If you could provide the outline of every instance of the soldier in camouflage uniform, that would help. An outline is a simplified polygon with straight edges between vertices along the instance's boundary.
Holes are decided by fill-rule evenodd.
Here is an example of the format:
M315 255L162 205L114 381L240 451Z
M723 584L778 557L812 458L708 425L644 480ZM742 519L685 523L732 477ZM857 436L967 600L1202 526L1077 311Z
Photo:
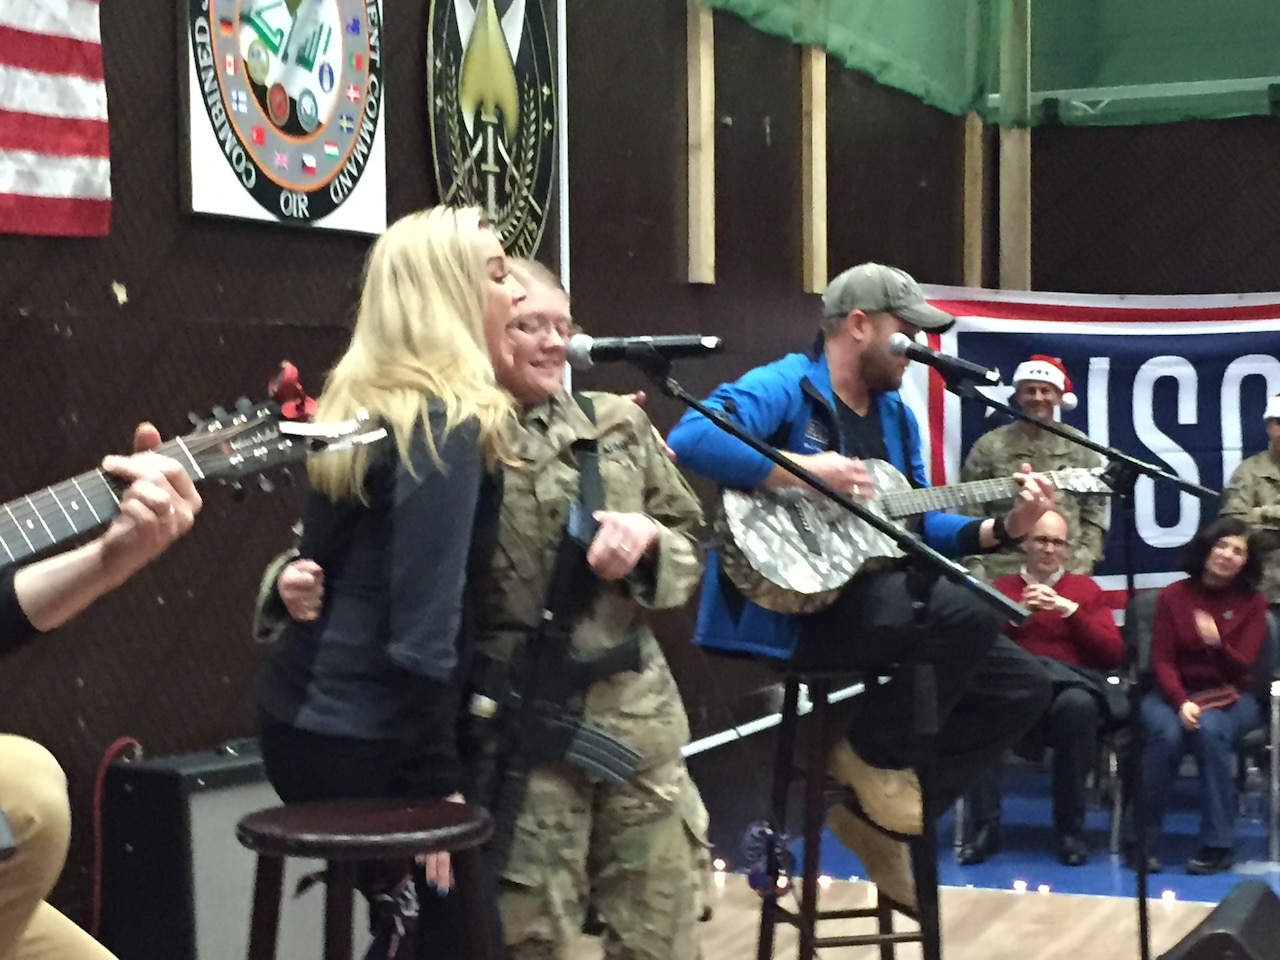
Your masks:
M966 481L1008 477L1028 462L1036 472L1074 467L1095 468L1102 465L1097 453L1022 420L992 429L974 443L963 463L959 480ZM1055 509L1065 517L1072 533L1073 548L1065 567L1067 572L1089 575L1102 556L1111 509L1108 498L1059 491ZM1067 374L1059 359L1037 354L1018 366L1013 377L1015 402L1025 412L1044 420L1053 420L1057 406L1070 411L1077 403ZM1024 559L1018 544L1008 544L995 552L966 558L965 563L976 575L988 581L1020 572ZM983 516L1010 508L1011 501L978 507L973 515Z
M502 908L507 937L517 958L567 957L590 897L604 923L607 957L663 958L695 956L694 927L697 884L691 839L703 826L680 750L688 738L688 721L670 670L642 615L643 609L681 606L697 585L701 570L691 535L701 521L697 500L664 454L642 412L630 401L607 394L592 395L597 419L594 429L572 397L562 391L524 413L517 451L522 463L506 472L501 525L489 601L479 612L480 650L499 659L509 658L535 628L569 502L577 497L578 473L569 449L579 437L598 436L608 510L633 519L602 528L592 544L600 562L611 564L593 609L574 631L574 648L593 655L638 632L644 670L598 681L587 694L584 717L645 754L645 770L626 788L607 788L564 762L534 769L506 871ZM643 553L644 568L636 581L623 582Z
M1272 605L1280 603L1280 394L1269 399L1264 412L1264 419L1269 445L1267 449L1241 462L1232 475L1224 495L1222 515L1237 518L1248 524L1252 532L1251 542L1259 552L1263 568L1263 577L1260 587Z
M507 328L487 331L497 377L523 408L514 445L518 462L506 468L497 548L477 615L478 652L494 659L509 661L536 629L568 508L578 497L579 473L572 447L577 439L596 438L606 504L586 558L600 581L594 604L573 632L574 651L591 657L633 636L639 639L642 669L599 680L587 691L583 717L639 751L644 757L642 772L624 788L610 787L565 762L534 767L502 881L500 908L512 960L569 960L590 904L601 922L605 958L612 960L692 960L700 956L695 923L705 906L707 812L680 753L689 736L688 719L671 672L643 611L683 606L700 581L702 568L694 537L703 520L698 500L665 451L661 439L636 403L614 394L591 393L595 424L561 384L570 324L569 301L555 277L538 264L517 261L512 264L527 295ZM294 596L280 581L290 612L305 619L315 596Z

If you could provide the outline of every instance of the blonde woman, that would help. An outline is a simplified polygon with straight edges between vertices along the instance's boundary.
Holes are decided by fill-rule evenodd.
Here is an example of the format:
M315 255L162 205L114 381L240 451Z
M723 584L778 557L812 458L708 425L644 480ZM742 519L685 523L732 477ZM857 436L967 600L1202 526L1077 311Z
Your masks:
M495 382L483 332L487 324L507 322L525 291L510 274L502 247L479 210L439 207L407 216L392 225L370 250L352 340L331 373L319 400L319 419L343 419L363 409L386 426L392 438L378 446L312 459L301 556L325 571L324 601L307 622L291 621L273 650L256 688L262 723L262 749L268 777L285 802L383 796L450 797L463 785L455 734L466 605L465 582L472 557L484 564L496 532L497 480L513 403ZM428 861L428 881L448 887L447 857Z
M600 925L605 957L638 960L689 960L700 955L694 921L702 907L699 884L707 858L705 808L680 754L690 728L673 676L646 619L645 610L677 608L696 590L702 572L695 537L703 517L695 494L679 473L646 416L630 398L604 393L572 396L562 382L566 347L574 327L568 295L554 274L536 262L514 261L513 268L527 295L508 322L488 325L488 344L497 379L520 406L520 423L512 432L515 459L505 468L501 531L476 609L477 642L473 678L480 689L509 691L517 676L511 667L533 640L572 502L591 510L596 525L585 558L594 577L575 585L591 601L572 629L574 654L590 657L634 645L639 669L620 668L573 692L585 718L632 746L644 758L631 783L608 785L567 762L542 760L533 767L498 888L506 952L512 960L573 957L590 906ZM315 579L305 582L295 560L279 576L279 600L292 618L307 619L324 593ZM464 954L435 934L416 959L450 960ZM422 929L438 930L430 900L422 904ZM586 466L591 448L598 452L598 471Z

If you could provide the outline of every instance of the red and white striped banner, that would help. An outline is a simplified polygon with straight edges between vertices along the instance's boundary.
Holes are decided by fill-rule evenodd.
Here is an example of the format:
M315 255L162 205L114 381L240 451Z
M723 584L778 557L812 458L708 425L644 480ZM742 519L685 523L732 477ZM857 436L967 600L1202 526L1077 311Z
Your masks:
M0 232L64 236L102 236L109 232L111 208L108 122L98 0L3 0L0 4Z

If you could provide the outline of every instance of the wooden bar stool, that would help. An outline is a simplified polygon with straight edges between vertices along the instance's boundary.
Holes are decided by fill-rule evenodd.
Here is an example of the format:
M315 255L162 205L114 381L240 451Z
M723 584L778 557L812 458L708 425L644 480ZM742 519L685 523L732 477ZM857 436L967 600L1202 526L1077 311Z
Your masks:
M895 932L890 904L878 896L875 907L841 910L818 909L819 864L826 809L827 756L834 737L841 734L831 729L830 717L832 681L834 676L849 677L851 671L786 673L783 702L774 766L771 805L771 839L766 846L766 873L770 891L776 891L781 865L779 839L786 829L789 788L796 778L804 782L803 840L804 846L799 910L784 908L778 895L763 895L757 960L773 960L775 925L781 921L795 926L799 933L798 960L814 960L818 948L878 945L881 960L894 960L897 943L920 942L924 960L939 960L941 953L937 879L937 835L930 790L932 784L934 741L936 737L936 691L931 667L917 667L914 677L916 710L917 770L922 789L925 815L922 835L911 844L911 859L916 883L920 931ZM800 685L806 684L812 706L812 729L806 745L803 771L796 768L795 761ZM859 935L818 937L816 928L821 921L853 918L876 918L876 932Z
M241 844L258 853L248 960L275 960L285 857L319 858L327 861L324 960L352 960L352 906L359 863L403 859L430 852L449 852L466 925L473 938L470 954L477 960L495 960L488 935L499 923L486 904L480 849L494 830L489 813L482 808L460 803L402 798L295 803L262 810L242 818L236 829Z

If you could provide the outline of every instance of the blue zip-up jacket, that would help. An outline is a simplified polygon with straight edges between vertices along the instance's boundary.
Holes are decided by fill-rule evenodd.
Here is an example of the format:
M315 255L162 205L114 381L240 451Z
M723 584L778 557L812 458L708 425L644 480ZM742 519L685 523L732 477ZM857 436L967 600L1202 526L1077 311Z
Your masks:
M825 355L815 358L793 353L773 363L753 369L735 383L722 385L707 399L707 406L725 413L748 432L789 452L811 454L833 449L846 453L835 410L830 375ZM793 654L799 638L799 617L771 612L745 599L727 579L721 580L718 549L709 551L695 640L698 645L728 652L755 654L785 659ZM722 486L751 489L761 485L773 467L772 462L736 439L698 412L689 410L667 438L680 466L713 479ZM919 487L926 486L917 421L896 391L873 394L891 463ZM979 520L935 511L924 515L920 529L926 542L941 553L958 556L978 552Z

